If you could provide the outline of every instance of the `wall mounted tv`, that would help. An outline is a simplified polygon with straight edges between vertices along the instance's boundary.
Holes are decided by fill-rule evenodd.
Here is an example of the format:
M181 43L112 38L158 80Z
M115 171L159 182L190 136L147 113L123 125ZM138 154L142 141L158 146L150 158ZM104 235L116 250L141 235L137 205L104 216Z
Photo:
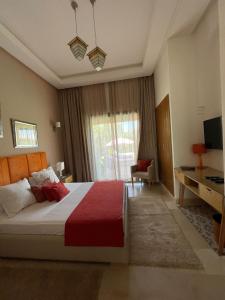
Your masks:
M223 149L223 145L222 126L222 118L220 117L216 117L218 118L215 118L207 120L204 121L204 132L205 144L207 149Z

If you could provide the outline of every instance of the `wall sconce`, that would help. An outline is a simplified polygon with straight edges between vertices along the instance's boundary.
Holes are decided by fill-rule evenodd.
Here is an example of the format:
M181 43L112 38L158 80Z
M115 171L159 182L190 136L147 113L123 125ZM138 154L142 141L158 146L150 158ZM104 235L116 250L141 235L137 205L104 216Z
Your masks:
M55 122L54 127L53 125L54 130L58 130L56 129L61 128L61 122L57 121L59 122Z

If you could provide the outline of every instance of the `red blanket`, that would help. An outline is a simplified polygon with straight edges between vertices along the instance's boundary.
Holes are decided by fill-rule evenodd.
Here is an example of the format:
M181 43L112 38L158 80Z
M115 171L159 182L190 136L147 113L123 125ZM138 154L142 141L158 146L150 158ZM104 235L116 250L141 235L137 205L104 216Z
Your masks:
M65 226L65 246L91 246L114 247L124 247L123 217L124 183L123 181L104 181L102 182L95 182L78 206L76 207L67 220Z

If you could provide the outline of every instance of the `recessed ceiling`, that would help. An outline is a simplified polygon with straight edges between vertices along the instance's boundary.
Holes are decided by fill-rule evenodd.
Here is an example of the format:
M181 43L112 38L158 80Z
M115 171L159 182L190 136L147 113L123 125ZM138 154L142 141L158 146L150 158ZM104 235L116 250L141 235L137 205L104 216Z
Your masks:
M67 44L74 36L74 13L70 5L70 0L40 0L36 1L24 0L0 0L0 44L3 48L56 87L60 88L146 75L150 75L153 71L163 45L170 36L179 32L186 33L193 30L208 5L209 0L121 0L97 0L95 7L98 45L107 53L106 62L103 71L96 73L87 57L79 62L73 56ZM92 12L92 8L89 0L77 0L79 6L77 14L79 36L89 45L88 52L94 48L94 38Z

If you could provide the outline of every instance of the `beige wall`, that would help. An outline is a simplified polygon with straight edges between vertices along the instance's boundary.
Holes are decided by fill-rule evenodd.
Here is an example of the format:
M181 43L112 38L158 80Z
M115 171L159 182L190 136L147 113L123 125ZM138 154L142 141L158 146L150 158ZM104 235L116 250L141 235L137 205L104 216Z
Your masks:
M0 101L2 105L2 113L4 134L4 138L0 138L0 156L12 155L21 153L25 153L37 151L46 151L49 163L54 166L57 161L62 160L62 152L60 140L60 132L55 132L53 129L52 122L59 121L59 114L57 90L42 79L2 49L0 47ZM18 119L24 121L35 123L38 125L38 133L39 147L35 149L14 149L13 145L11 129L10 118Z

